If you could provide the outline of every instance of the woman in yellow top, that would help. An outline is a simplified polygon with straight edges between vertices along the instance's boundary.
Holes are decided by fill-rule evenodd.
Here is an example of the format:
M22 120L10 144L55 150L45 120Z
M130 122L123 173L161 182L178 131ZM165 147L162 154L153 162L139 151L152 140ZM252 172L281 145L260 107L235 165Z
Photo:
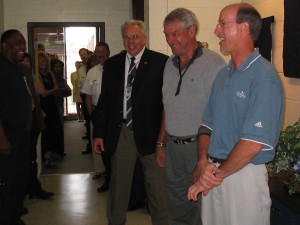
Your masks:
M72 73L71 74L71 82L73 86L73 102L77 103L76 104L76 109L78 120L76 121L81 122L85 120L83 120L82 107L82 100L80 96L80 90L78 86L77 87L77 82L78 76L76 72L76 71ZM75 64L77 71L83 64L83 63L79 61L76 61Z

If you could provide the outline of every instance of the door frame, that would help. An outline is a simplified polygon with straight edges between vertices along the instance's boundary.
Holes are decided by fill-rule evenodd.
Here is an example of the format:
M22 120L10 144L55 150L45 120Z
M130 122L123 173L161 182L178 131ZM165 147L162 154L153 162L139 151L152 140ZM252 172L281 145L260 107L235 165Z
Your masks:
M100 41L105 41L105 22L29 22L27 23L28 39L28 50L29 54L33 55L34 51L34 49L38 47L37 46L38 43L34 43L35 40L33 35L33 29L37 27L95 27L96 29L96 44Z

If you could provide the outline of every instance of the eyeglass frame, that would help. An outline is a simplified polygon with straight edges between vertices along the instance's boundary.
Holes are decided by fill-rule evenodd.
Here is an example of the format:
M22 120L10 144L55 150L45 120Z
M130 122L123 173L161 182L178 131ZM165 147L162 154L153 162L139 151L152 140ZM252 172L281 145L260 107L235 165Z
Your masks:
M216 26L218 27L219 25L221 29L222 28L227 24L233 23L240 24L239 22L233 21L228 21L226 22L220 21L219 20Z
M123 35L122 38L124 40L136 40L144 36L145 35L139 34L135 34L131 35Z

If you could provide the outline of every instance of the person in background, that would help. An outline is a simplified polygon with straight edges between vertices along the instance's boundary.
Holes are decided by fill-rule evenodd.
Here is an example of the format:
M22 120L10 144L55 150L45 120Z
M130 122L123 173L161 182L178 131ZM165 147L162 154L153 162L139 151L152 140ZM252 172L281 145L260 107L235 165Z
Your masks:
M84 120L82 112L82 100L80 96L80 92L77 85L78 75L76 71L75 71L71 73L71 77L72 89L73 102L74 102L76 106L77 120L79 122L83 122ZM80 61L76 61L75 64L76 70L78 70L84 64Z
M188 187L193 184L192 176L194 168L197 164L197 139L198 127L201 122L204 109L208 99L212 84L219 70L226 66L225 61L216 53L206 48L202 47L201 43L196 40L196 35L199 30L199 24L195 14L190 10L183 8L177 8L170 12L164 19L164 32L167 42L171 49L173 54L167 62L164 73L163 92L164 113L161 126L160 134L157 140L157 146L156 157L158 165L165 168L166 177L167 197L170 214L170 220L172 225L201 225L200 207L201 201L195 202L188 201L187 196Z
M56 103L59 113L61 125L62 129L64 130L64 98L70 96L71 94L71 90L69 86L64 78L64 64L61 60L57 59L52 59L50 62L50 69L54 75L59 89L59 93L55 97ZM57 150L57 156L60 160L61 159L66 156L66 154L64 150L65 149L64 147ZM62 145L64 146L64 131L63 133L62 141L63 141Z
M46 52L46 49L44 44L39 43L38 46L38 52Z
M87 139L88 141L88 143L85 150L82 151L82 154L88 154L92 152L92 148L90 140L90 120L85 101L85 94L81 92L81 90L84 84L86 78L87 72L87 64L88 60L91 56L91 54L89 50L85 48L81 48L79 51L80 59L81 57L82 62L84 65L80 67L77 71L78 77L78 81L77 85L79 90L80 90L80 96L82 100L82 109L83 115L85 122L86 131L86 135L81 138L83 139Z
M11 29L5 31L1 36L0 72L0 94L1 98L0 117L0 225L26 225L21 219L20 211L23 207L24 196L26 195L28 180L30 145L30 134L32 122L32 112L34 106L29 88L27 82L22 62L26 48L26 44L24 36L17 30Z
M202 192L202 220L204 225L229 225L236 224L251 225L255 224L270 225L270 210L271 202L268 184L268 177L265 164L273 159L275 152L274 150L281 130L284 108L284 95L281 81L274 67L264 58L260 54L258 49L254 49L254 43L260 34L261 26L261 18L258 11L251 5L246 3L239 3L226 6L220 13L218 22L214 32L219 39L221 53L232 55L228 65L220 71L214 83L199 131L198 150L198 164L194 172L195 184L189 188L188 198L195 201L199 193Z
M39 43L38 46L38 52L45 52L47 55L50 61L53 59L58 59L58 55L56 54L51 54L47 52L46 51L46 46L43 44Z
M38 178L37 150L37 144L40 133L45 127L43 116L43 112L41 110L37 94L36 93L34 85L34 77L32 67L32 57L28 53L24 53L24 58L22 63L24 64L25 68L25 73L28 86L32 95L32 98L34 101L35 108L32 112L32 124L30 136L31 136L30 158L29 161L29 174L28 193L30 199L49 199L55 194L52 192L48 192L43 189L41 183ZM27 213L27 208L21 209L21 214Z
M47 127L42 131L41 136L42 159L45 167L51 168L55 166L53 160L57 153L60 158L65 157L64 144L64 136L59 112L58 108L56 104L56 100L55 96L62 94L59 88L54 74L50 70L49 57L43 52L38 52L38 62L39 74L36 75L35 83L36 89L40 97L40 102L41 108L45 114L44 120Z
M58 84L58 88L60 89L60 95L56 95L56 101L60 115L61 122L63 128L64 114L64 98L70 96L71 96L71 89L64 78L64 63L60 60L56 59L52 59L50 63L51 66L50 67L53 74L54 74Z
M99 96L101 92L102 76L102 71L103 65L106 59L109 58L110 52L108 44L104 42L99 42L95 48L94 54L96 61L96 65L88 70L86 79L81 91L82 93L86 94L86 106L90 117L93 110L97 104ZM110 177L110 158L104 154L99 155L93 152L93 158L95 170L95 175L91 178L97 179L103 176L105 170L105 181L103 185L97 189L100 192L104 192L108 190L108 186ZM91 131L93 126L91 125Z
M167 56L150 50L145 47L147 39L145 25L143 21L137 20L132 20L124 23L121 28L121 32L123 39L123 44L126 50L106 60L103 69L102 85L101 92L98 103L92 114L92 119L94 127L93 132L93 150L98 154L103 152L111 156L111 164L112 170L108 193L107 219L110 225L126 224L126 213L129 202L133 173L137 157L140 159L144 169L146 188L149 199L149 210L153 225L168 225L168 211L165 197L163 169L159 168L155 161L155 143L159 130L163 106L162 101L162 84L163 72Z

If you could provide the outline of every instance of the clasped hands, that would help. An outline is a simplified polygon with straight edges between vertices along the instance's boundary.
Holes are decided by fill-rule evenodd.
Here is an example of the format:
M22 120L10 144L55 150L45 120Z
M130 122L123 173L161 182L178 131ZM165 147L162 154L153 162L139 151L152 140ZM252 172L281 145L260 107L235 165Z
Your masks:
M199 193L202 193L205 197L211 189L219 185L223 182L223 178L219 177L218 175L221 171L216 165L208 162L207 163L197 164L193 174L193 180L194 184L188 189L188 199L190 200L197 201Z

